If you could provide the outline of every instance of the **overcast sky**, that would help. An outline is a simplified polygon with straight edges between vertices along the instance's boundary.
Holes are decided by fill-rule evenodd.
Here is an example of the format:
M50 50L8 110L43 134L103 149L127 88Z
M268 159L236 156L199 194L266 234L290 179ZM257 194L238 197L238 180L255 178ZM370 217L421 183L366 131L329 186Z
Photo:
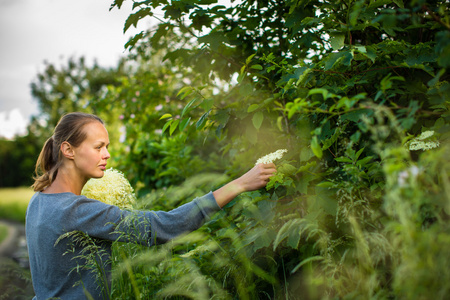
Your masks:
M23 133L30 117L38 112L36 101L32 100L30 86L31 81L35 78L38 73L44 70L44 61L57 64L65 64L70 57L86 56L86 62L90 64L96 59L101 66L114 66L121 55L125 55L124 46L130 36L149 26L151 19L143 20L140 28L129 30L125 36L123 32L123 25L127 17L131 12L131 1L125 1L124 5L120 10L116 8L109 12L112 0L0 0L0 38L1 42L0 53L0 136L9 138L16 133Z

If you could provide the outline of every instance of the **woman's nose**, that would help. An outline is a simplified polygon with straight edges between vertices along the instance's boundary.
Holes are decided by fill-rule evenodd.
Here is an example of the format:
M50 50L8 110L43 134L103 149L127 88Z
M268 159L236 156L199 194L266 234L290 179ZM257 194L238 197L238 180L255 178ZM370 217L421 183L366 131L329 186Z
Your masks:
M105 158L105 160L110 158L110 154L108 150L106 149L105 149L103 157L104 160Z

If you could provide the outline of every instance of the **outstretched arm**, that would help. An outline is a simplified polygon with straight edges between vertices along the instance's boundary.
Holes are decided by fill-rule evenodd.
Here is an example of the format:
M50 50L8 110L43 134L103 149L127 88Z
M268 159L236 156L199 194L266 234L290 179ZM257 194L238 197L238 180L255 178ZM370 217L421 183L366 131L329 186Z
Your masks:
M244 192L256 190L265 186L269 180L269 179L276 171L275 165L272 163L268 164L259 164L255 166L250 170L239 178L234 180L215 191L213 193L217 203L221 208L231 201L238 195Z

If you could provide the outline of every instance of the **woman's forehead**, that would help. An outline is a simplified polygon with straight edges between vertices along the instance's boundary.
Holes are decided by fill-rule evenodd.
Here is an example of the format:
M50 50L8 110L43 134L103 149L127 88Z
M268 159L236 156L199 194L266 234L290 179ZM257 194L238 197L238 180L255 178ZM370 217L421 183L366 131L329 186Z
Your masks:
M102 123L98 122L90 122L90 123L86 125L84 129L86 133L86 140L94 141L98 141L109 142L108 132L104 125Z

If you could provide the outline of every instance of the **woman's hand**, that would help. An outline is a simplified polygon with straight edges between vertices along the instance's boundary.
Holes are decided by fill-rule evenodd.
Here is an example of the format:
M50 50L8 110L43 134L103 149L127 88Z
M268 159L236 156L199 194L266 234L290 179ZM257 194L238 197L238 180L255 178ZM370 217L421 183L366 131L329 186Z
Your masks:
M241 192L253 191L263 187L267 184L271 176L276 172L276 168L274 164L270 163L271 164L259 164L255 166L250 170L239 178L235 180L235 183L241 187Z
M223 207L238 195L243 192L251 191L256 190L265 186L268 182L270 178L276 171L275 164L271 163L269 164L259 164L255 166L250 170L237 179L229 183L217 190L213 192L215 198L217 203L220 207Z

